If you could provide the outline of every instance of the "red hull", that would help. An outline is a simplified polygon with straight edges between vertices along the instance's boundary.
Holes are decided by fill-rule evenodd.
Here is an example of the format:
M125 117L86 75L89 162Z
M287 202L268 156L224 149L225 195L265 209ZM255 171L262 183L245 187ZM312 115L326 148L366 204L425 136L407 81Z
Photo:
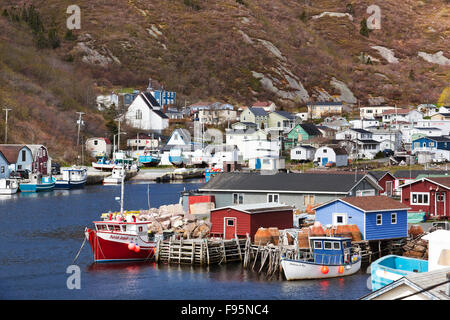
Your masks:
M93 254L95 262L133 261L150 261L154 259L155 247L155 242L149 242L144 245L140 245L140 251L136 252L128 249L128 245L132 240L135 244L136 242L133 236L108 234L109 237L115 237L118 241L106 239L98 236L95 230L87 228L86 232Z

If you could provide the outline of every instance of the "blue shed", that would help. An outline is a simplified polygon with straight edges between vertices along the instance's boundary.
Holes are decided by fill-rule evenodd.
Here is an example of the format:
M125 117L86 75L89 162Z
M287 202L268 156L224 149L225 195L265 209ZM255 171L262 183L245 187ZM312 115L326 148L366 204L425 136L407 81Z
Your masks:
M363 196L361 197L349 197L333 200L315 208L316 215L315 220L320 222L323 225L331 225L335 226L339 225L356 224L361 232L361 240L381 240L407 237L407 212L410 208L398 201L386 196Z

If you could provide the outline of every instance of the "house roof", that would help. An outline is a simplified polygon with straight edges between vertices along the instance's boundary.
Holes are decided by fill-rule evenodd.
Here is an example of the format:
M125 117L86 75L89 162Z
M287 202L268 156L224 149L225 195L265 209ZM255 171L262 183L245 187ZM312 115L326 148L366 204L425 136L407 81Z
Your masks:
M425 137L421 137L414 140L412 141L414 141L424 138L438 142L450 142L450 138L449 137L441 136L431 137L433 136L427 136Z
M24 145L0 145L0 150L9 163L16 163L19 155L19 153L22 148L26 148L30 150L31 153L31 151L29 148Z
M280 110L272 112L275 113L284 117L288 119L293 120L295 119L295 116L290 113L291 112Z
M245 204L235 205L218 208L212 209L211 212L226 209L232 209L250 214L254 214L268 212L276 211L293 210L293 207L288 205L277 203L258 203L254 204Z
M268 113L262 108L260 107L251 107L249 108L250 112L251 112L256 116L267 116Z
M308 105L342 105L342 102L330 101L326 102L321 101L317 102L310 102L306 104Z
M303 193L312 192L319 193L348 194L360 180L365 179L370 183L373 183L364 175L358 174L355 178L355 174L339 174L335 173L331 174L309 173L279 173L272 175L262 175L259 173L252 173L236 172L234 173L222 173L215 175L204 185L198 190L203 191L230 191L237 192L242 191L265 192L284 192ZM379 189L379 186L373 186Z
M403 277L381 288L362 297L361 299L368 300L376 298L384 293L403 285L405 285L413 289L416 293L423 291L422 294L427 296L431 299L444 300L450 300L450 296L445 293L448 282L447 275L450 271L450 268L443 268L441 269L433 270L428 272L410 273ZM400 299L409 295L409 293L405 292L404 296L397 298ZM415 299L413 295L411 299Z
M159 103L157 101L151 93L147 92L142 92L141 95L146 104L151 108L149 109L153 109L153 107L160 107Z
M312 136L318 136L322 135L320 131L314 124L310 123L303 123L301 124L298 125L309 135Z
M330 146L330 148L332 148L336 155L348 155L347 150L346 152L345 148L336 146Z
M341 201L358 208L365 212L380 211L390 210L407 209L411 209L401 202L386 196L365 196L363 197L348 197L340 199Z
M152 111L162 118L164 119L168 119L168 117L165 113L160 110L157 110L153 109Z
M371 175L378 181L384 177L387 174L391 176L395 179L395 177L388 171L371 171L367 173L370 175Z
M393 175L397 178L410 178L414 179L419 175L426 175L430 176L435 175L441 175L450 174L450 172L449 171L441 170L396 170Z
M367 130L356 128L351 128L349 129L359 133L363 133L367 134L366 133L370 134L371 132Z
M400 114L405 115L403 114L407 114L412 110L404 109L392 109L388 110L384 110L386 111L382 112L382 115L395 114Z

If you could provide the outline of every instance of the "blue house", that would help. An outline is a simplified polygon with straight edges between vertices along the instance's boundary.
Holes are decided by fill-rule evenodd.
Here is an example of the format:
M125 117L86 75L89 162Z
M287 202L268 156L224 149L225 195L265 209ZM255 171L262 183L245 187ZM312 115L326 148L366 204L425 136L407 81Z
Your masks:
M364 196L360 197L347 197L330 201L315 208L316 214L315 219L323 225L331 225L335 226L339 225L356 224L361 232L361 240L381 240L407 237L407 212L410 208L398 201L386 196Z
M9 166L10 164L6 157L5 157L1 151L0 152L0 179L7 178L9 178L9 172L10 174Z
M412 152L425 151L448 150L450 150L450 139L446 137L440 136L433 137L429 136L427 137L423 137L416 139L412 141Z

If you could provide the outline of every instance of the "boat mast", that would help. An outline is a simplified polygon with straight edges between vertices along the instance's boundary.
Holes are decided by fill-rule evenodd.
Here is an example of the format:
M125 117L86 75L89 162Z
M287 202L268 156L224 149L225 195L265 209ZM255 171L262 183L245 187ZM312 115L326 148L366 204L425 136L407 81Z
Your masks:
M123 207L124 189L124 183L125 177L124 166L122 166L121 171L121 189L120 206L120 214L123 215Z

